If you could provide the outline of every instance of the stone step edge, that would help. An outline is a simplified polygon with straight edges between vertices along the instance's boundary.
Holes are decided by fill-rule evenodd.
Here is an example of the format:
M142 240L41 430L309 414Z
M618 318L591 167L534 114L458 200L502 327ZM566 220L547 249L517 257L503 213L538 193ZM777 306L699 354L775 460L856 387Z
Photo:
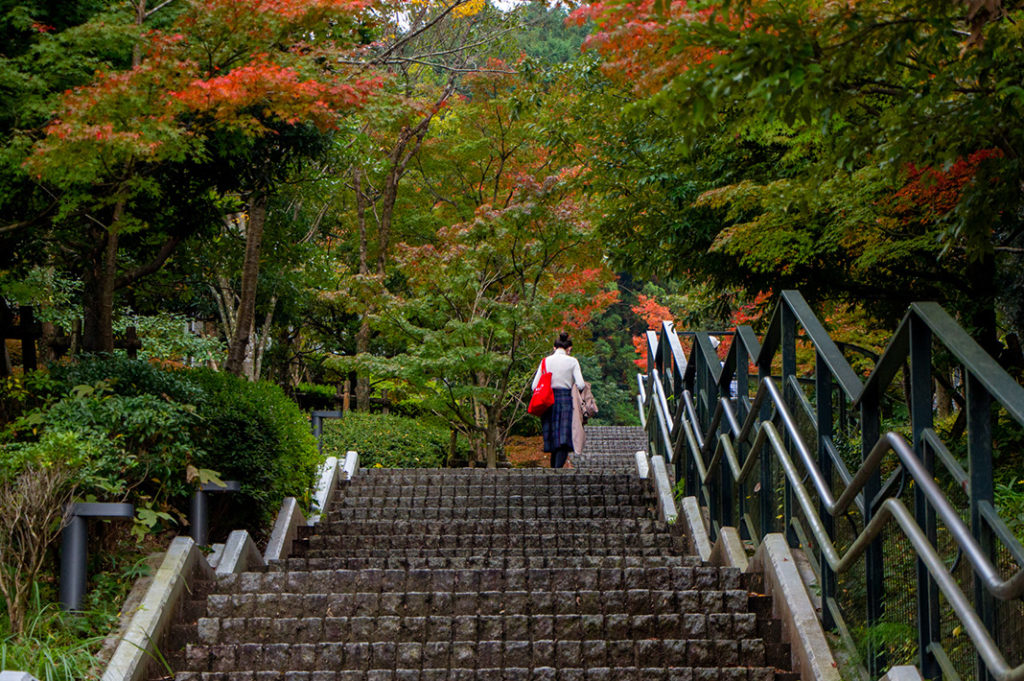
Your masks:
M782 640L791 644L792 670L800 675L801 681L841 681L842 677L805 583L797 567L797 562L783 534L773 533L764 536L749 562L736 528L724 527L713 545L710 541L697 498L685 497L679 501L683 512L678 516L684 524L683 530L704 559L716 565L739 568L743 571L763 575L766 594L772 599L772 613L781 620L783 631ZM904 668L892 668L904 673Z
M212 567L194 540L186 536L175 537L169 545L159 566L153 575L140 604L131 617L127 630L117 643L101 677L101 681L143 681L147 678L159 650L170 631L187 595L198 581L214 579L218 575L236 574L266 563L266 558L260 555L247 531L237 530L232 532L218 556L216 568ZM281 534L275 559L289 556L291 545L297 535L296 518L303 518L294 499L286 499L279 510L272 535ZM328 502L340 476L336 458L332 467L329 458L322 467L317 489L324 505ZM358 470L358 454L350 452L340 473L350 480Z
M770 667L597 667L536 667L473 668L425 668L414 670L413 679L429 681L449 681L456 679L481 680L511 679L515 681L554 681L558 673L572 672L576 679L623 679L622 673L627 672L631 681L642 679L654 679L670 681L705 681L710 678L719 681L771 681L788 672L781 672ZM235 677L241 681L250 681L253 677L252 672L180 672L174 677L176 681L206 681L211 679L232 681ZM371 678L366 671L335 671L331 676L332 681L351 679L362 681ZM405 676L401 673L408 670L399 669L385 677L390 681L402 681ZM276 672L270 678L276 681L288 678L289 672ZM916 680L903 677L895 681L921 681L919 675ZM882 681L893 681L886 676ZM311 675L297 678L310 679ZM310 672L298 672L305 675Z

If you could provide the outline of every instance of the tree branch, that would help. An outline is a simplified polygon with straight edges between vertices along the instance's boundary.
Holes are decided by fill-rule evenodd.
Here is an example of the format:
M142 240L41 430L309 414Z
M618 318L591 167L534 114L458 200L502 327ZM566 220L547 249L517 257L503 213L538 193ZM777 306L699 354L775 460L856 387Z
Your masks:
M150 262L138 267L131 271L118 277L115 281L114 288L122 288L136 282L138 280L160 269L182 240L184 238L180 235L174 235L164 242L157 254Z

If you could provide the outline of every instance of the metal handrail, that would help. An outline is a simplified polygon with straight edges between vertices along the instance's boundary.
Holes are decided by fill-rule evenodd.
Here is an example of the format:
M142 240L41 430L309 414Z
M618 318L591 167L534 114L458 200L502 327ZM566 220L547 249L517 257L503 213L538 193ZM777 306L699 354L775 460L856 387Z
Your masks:
M761 346L761 351L756 360L758 365L770 362L781 341L781 328L783 309L791 312L821 356L848 399L854 400L862 392L862 383L801 294L794 290L784 290L781 295L781 303L776 310Z
M662 325L657 347L668 347L676 369L685 367L684 390L672 393L678 407L673 420L661 378L669 368L652 369L645 399L649 403L647 428L655 427L665 451L693 478L707 503L731 506L735 490L748 482L760 461L764 483L765 452L782 466L787 482L787 520L790 516L789 498L802 511L821 554L822 572L845 573L866 553L868 576L874 564L869 547L880 547L881 531L893 520L913 547L928 577L917 588L941 591L976 649L979 662L994 681L1024 681L1024 664L1011 668L993 638L992 620L985 620L981 592L1004 602L1024 595L1024 549L998 516L991 501L991 479L980 478L973 462L968 474L926 421L919 421L920 405L913 410L916 451L898 432L882 433L870 448L863 442L861 466L851 475L839 456L827 420L824 424L796 381L793 324L801 325L814 347L818 358L818 407L832 418L832 406L822 403L821 391L836 385L851 405L862 410L862 441L872 432L870 422L877 424L878 398L912 354L910 382L922 380L922 349L934 337L948 347L970 373L968 377L985 391L981 401L993 399L1024 426L1024 391L937 304L914 303L866 383L862 383L801 296L796 291L786 291L761 345L748 327L738 327L725 364L720 364L706 333L692 333L698 361L688 361L671 323ZM975 574L974 604L967 598L934 546L936 517ZM933 471L923 461L929 451L971 499L972 517L970 528L937 484ZM864 519L864 528L844 554L839 552L832 538L832 523L855 507ZM759 383L755 398L729 395L728 385L736 371L743 371L741 390L750 377L746 366L740 366L741 350L758 365ZM934 662L945 660L937 633L919 635L921 662L934 679ZM1015 573L1004 579L995 563L985 536L998 538L1017 563ZM807 445L790 406L795 403L817 427L818 452ZM716 386L716 392L700 392L705 418L716 393L712 415L701 423L694 401L695 382L706 381ZM770 374L773 357L783 347L783 391ZM898 497L909 481L914 484L917 511L911 512ZM883 485L879 476L890 451L900 466ZM837 498L828 477L835 465L844 488ZM972 495L972 480L988 491L988 498ZM980 419L988 410L976 406L970 418ZM722 492L710 487L721 477ZM741 444L747 449L743 459L736 453ZM881 660L872 654L869 667ZM712 516L712 527L721 521Z
M660 434L662 438L662 444L665 449L667 461L672 463L674 450L670 434L670 420L669 411L663 388L660 381L657 380L658 372L656 369L652 371L653 384L652 399L654 403L656 413L658 417L657 421Z

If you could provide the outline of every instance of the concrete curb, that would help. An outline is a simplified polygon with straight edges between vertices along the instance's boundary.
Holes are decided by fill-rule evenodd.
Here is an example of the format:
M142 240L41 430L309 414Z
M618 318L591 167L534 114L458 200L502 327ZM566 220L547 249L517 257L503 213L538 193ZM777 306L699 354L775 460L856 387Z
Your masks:
M650 463L653 476L654 489L657 500L659 519L670 524L675 522L678 516L664 460L662 456L653 456Z
M764 537L748 567L748 572L761 572L764 577L766 593L772 597L773 614L781 620L783 627L783 639L791 644L794 671L800 674L802 681L842 681L837 665L790 550L783 535L779 533L772 533ZM901 676L891 681L907 681L906 677Z
M251 567L263 567L265 563L255 544L246 530L234 530L229 535L220 561L215 571L217 578L246 571Z
M710 562L716 566L736 567L745 572L748 570L749 562L737 529L732 527L725 527L720 530L719 535L711 550L710 557Z
M706 529L704 525L700 508L696 497L684 497L681 501L681 509L685 524L685 530L691 541L693 548L702 561L710 561L713 549Z
M102 676L102 681L140 681L146 677L150 664L154 662L154 651L171 623L181 596L196 571L207 572L211 571L194 541L189 537L178 536L172 541L149 587L124 636L118 644Z
M636 451L635 456L638 475L641 480L647 480L650 474L650 470L647 458L646 452L642 451Z
M26 672L16 671L0 671L0 681L38 681L36 678Z
M337 485L338 479L338 459L332 456L327 458L322 466L316 490L314 494L314 511L307 520L307 525L313 526L319 521L321 514L334 491Z
M297 500L293 497L287 497L283 501L276 518L275 523L263 556L264 562L268 563L286 558L291 555L292 546L298 535L298 528L307 524L306 520L298 506Z
M343 475L342 480L347 481L351 480L359 470L359 462L358 453L355 451L347 451L343 467Z
M902 665L900 666L895 666L889 669L880 681L924 681L918 668L911 665ZM0 681L4 681L1 677Z

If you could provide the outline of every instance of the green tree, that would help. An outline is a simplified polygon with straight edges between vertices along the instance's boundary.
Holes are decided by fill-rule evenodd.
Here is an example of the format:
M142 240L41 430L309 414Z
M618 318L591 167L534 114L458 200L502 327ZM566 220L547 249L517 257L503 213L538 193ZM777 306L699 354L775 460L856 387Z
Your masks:
M596 23L589 45L601 56L601 77L589 70L595 106L602 106L622 135L596 151L591 167L597 175L621 166L638 168L632 186L603 191L614 210L603 226L626 258L640 262L643 253L681 253L680 271L712 276L721 283L741 282L752 292L770 287L803 285L817 296L879 301L882 316L902 308L909 298L937 298L955 306L993 352L997 351L996 301L1018 310L1022 200L1022 98L1019 7L1004 4L997 12L970 12L967 6L902 2L841 5L742 3L722 7L709 3L651 5L644 12L615 1L590 4L578 14ZM627 215L663 205L671 213L656 226L643 222L630 234ZM589 126L580 134L596 137L604 124L595 116L580 117ZM653 172L643 173L640 158L647 158Z

